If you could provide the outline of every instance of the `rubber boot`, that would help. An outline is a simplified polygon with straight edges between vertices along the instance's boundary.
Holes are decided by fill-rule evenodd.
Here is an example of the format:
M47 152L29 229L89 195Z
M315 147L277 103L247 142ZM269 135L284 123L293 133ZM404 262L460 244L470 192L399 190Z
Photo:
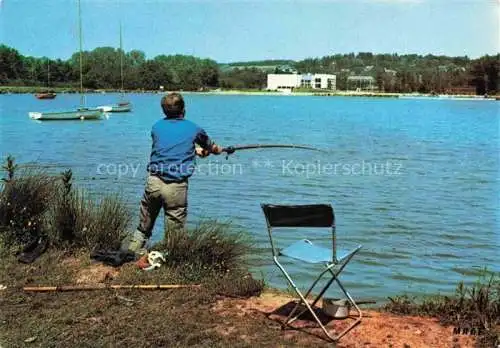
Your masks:
M133 233L128 235L122 242L120 250L123 251L132 252L139 256L147 254L147 250L145 247L147 240L148 240L144 233L138 230Z

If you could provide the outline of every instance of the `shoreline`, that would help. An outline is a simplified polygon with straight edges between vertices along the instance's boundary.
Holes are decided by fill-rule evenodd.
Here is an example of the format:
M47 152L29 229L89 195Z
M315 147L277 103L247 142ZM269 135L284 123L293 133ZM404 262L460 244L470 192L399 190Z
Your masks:
M437 95L433 94L415 93L397 93L365 91L320 91L316 92L310 91L292 92L288 93L275 91L257 90L219 90L201 91L176 91L184 94L205 95L238 95L261 96L288 96L297 97L310 96L333 97L359 97L382 98L420 99L481 100L493 100L500 101L500 95L485 96L461 94L441 94ZM47 87L25 86L0 86L0 95L7 94L33 94L47 92ZM125 90L123 94L162 94L174 91L144 90ZM63 87L54 87L49 90L58 94L75 94L79 93L78 89ZM120 90L112 89L86 89L83 93L90 94L95 94L122 93Z

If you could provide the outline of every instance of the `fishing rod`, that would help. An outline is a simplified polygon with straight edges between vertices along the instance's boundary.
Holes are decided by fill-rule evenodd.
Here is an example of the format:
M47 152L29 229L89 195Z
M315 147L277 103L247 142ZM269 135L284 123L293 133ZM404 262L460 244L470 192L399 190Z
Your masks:
M251 149L270 148L287 148L302 149L321 152L325 152L325 151L314 147L302 145L288 144L251 144L247 145L239 145L226 147L221 150L228 155L233 154L235 151Z

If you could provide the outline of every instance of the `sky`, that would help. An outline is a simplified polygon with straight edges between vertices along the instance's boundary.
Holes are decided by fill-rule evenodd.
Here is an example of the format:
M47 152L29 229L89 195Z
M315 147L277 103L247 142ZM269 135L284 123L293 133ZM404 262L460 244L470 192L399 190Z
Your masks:
M122 22L124 50L136 49L143 51L149 59L161 54L183 54L213 59L220 63L269 59L300 59L353 52L361 52L461 56L477 57L487 54L495 54L500 51L499 44L500 0L81 0L84 51L103 46L119 47L119 23ZM78 0L0 0L0 42L17 49L23 55L66 59L78 50Z

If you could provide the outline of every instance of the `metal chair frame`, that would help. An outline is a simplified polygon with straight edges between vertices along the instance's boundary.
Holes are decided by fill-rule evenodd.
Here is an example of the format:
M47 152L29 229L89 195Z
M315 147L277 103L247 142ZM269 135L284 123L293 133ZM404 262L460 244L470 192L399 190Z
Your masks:
M332 205L281 205L261 204L266 220L272 251L274 263L276 264L300 298L282 325L283 330L288 326L293 328L290 324L296 320L306 312L309 311L328 338L335 343L338 340L362 321L362 313L355 301L340 281L339 276L346 266L354 256L362 247L361 244L340 258L337 258L335 217ZM331 228L332 238L332 260L324 263L325 268L313 282L305 294L302 293L279 260L280 255L289 258L282 254L276 249L273 237L273 227L278 228L327 227ZM334 282L337 284L357 313L357 317L354 322L337 335L332 335L325 327L314 311L313 308L316 304L323 296L328 289ZM304 221L299 217L292 217L293 222L281 222L273 223L273 218L270 216L273 209L291 208L300 210L301 206L310 210L316 207L321 207L324 213L326 206L330 208L326 210L331 212L331 223L327 223L329 218L324 216L319 218L327 219L323 222L316 223L309 218ZM308 295L309 296L316 285L325 274L329 274L331 278L321 290L310 304L307 300ZM296 314L295 314L302 303L307 307Z

